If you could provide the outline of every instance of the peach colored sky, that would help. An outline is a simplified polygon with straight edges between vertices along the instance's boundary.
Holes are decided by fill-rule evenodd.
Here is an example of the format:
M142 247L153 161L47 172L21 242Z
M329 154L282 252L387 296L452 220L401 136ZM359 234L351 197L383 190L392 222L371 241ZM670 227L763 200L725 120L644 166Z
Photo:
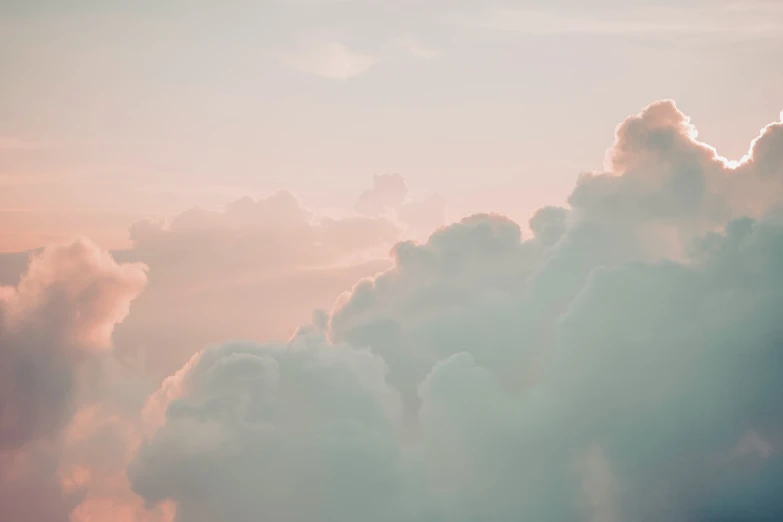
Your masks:
M632 2L602 0L585 9L581 2L411 2L330 0L124 3L83 0L69 2L9 0L0 9L0 251L27 249L83 232L108 248L127 244L127 227L142 216L170 216L195 205L217 208L244 195L266 197L283 188L293 191L307 207L346 214L374 174L399 172L415 197L442 194L452 219L477 211L496 210L524 222L538 205L563 203L580 171L599 168L616 122L653 100L672 97L700 128L700 137L730 158L740 158L763 125L776 118L783 103L783 68L771 65L783 54L783 7L776 1Z
M14 522L256 522L263 519L304 522L569 521L748 520L760 512L783 521L783 418L779 404L783 391L783 266L783 3L779 0L222 0L0 0L0 518Z

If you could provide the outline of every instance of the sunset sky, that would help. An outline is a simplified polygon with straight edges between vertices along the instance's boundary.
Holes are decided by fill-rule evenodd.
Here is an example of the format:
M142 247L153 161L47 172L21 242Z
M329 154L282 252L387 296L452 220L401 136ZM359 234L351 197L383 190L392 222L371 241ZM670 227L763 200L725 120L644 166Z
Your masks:
M157 1L126 2L75 0L6 0L0 4L0 208L4 215L0 250L26 249L76 233L89 233L107 248L127 244L126 227L143 215L167 216L195 205L217 208L240 196L265 197L282 188L292 191L309 207L342 214L375 174L399 172L416 196L443 195L452 220L476 211L498 211L524 222L539 205L564 203L579 172L601 168L604 150L617 122L655 99L672 98L697 122L702 138L731 160L743 157L757 131L780 113L783 69L774 65L783 51L783 4L775 0L662 2L600 0L588 3L570 0L511 2L381 0Z
M596 1L362 0L0 0L0 521L19 522L771 522L783 519L783 163L783 0Z

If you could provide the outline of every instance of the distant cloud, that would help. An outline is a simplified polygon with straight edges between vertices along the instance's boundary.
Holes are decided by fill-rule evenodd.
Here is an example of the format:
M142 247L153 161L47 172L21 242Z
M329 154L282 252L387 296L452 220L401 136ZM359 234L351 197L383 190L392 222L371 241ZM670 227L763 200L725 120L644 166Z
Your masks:
M408 35L396 39L395 43L399 46L407 51L412 55L418 58L427 59L434 59L439 57L443 54L441 50L423 45L419 40L412 36Z
M337 42L325 42L327 43L308 44L296 51L278 54L279 62L291 69L325 78L343 81L364 74L378 61L377 57L350 49L344 44Z
M167 223L149 219L139 221L130 227L132 248L117 255L126 260L145 262L154 275L147 290L135 304L134 313L116 333L117 353L135 355L144 352L149 371L162 378L181 366L193 353L205 345L228 337L257 338L284 337L309 317L312 309L328 305L337 294L351 287L357 278L373 274L388 267L385 253L399 238L399 227L384 217L355 216L339 219L315 216L289 191L281 191L260 200L247 197L236 200L219 212L194 207L174 217ZM269 320L259 322L256 317L262 309ZM185 300L190 303L185 311L176 304ZM155 349L165 343L167 350Z

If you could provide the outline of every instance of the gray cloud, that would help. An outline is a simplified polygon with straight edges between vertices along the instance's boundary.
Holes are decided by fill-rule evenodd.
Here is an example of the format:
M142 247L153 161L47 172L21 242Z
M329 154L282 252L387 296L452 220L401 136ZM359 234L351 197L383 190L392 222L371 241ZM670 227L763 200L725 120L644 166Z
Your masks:
M341 346L329 346L321 336L303 330L286 345L230 344L198 354L181 373L167 380L160 393L165 396L165 424L142 448L128 472L134 489L152 504L171 497L178 502L177 520L209 522L227 517L239 521L257 520L259 516L283 520L419 519L408 495L414 494L394 436L401 409L398 394L384 382L385 362L375 355Z
M783 330L777 317L782 304L783 227L778 208L782 202L781 123L766 127L741 165L729 165L698 140L687 118L670 102L658 102L622 123L607 157L607 172L583 176L570 199L571 209L543 208L530 221L533 237L523 239L519 225L499 215L476 215L434 232L426 243L402 242L392 251L393 268L361 282L339 299L327 320L321 312L286 345L229 344L202 352L163 386L147 405L157 426L128 471L134 488L151 506L168 499L178 506L177 520L252 519L264 516L289 520L597 520L759 520L783 516L783 505L772 492L781 484L780 459L783 425L778 406Z
M781 518L783 419L780 414L783 292L783 122L766 126L743 161L732 165L698 140L690 121L669 100L653 104L619 125L603 171L579 179L566 208L543 207L531 219L527 238L517 223L497 214L474 215L433 232L425 242L403 241L392 249L389 269L361 280L284 343L229 342L201 348L225 337L264 337L237 326L283 322L279 311L378 271L379 265L356 266L356 259L397 237L385 214L404 210L408 189L401 177L382 178L364 198L370 218L316 219L285 191L264 200L241 199L220 212L193 209L164 224L144 220L133 227L134 249L116 255L119 260L144 260L149 266L149 290L135 301L130 317L113 332L148 279L144 265L121 263L84 241L39 252L15 286L0 289L0 501L15 520L98 520L204 522L269 518L294 521L411 520L675 521L774 520ZM108 356L113 343L130 347L148 341L155 363ZM188 357L189 361L144 401L159 371Z

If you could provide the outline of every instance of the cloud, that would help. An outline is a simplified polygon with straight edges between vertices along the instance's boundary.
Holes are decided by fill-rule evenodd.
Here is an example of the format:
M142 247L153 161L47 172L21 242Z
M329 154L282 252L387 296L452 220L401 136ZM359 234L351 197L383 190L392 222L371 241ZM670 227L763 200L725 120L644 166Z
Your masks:
M150 506L169 500L177 506L177 520L252 519L264 516L290 520L620 520L632 515L639 521L780 518L783 505L773 493L780 484L783 423L779 410L783 329L777 315L783 303L781 268L783 262L781 122L766 127L742 163L730 164L698 139L689 121L670 100L653 104L622 122L608 154L606 171L581 177L567 208L542 207L530 220L531 237L523 237L519 225L498 214L475 215L434 232L425 243L401 242L392 251L393 266L382 274L362 280L338 300L328 317L321 313L286 344L229 343L203 351L154 394L146 407L153 427L128 471L133 487Z
M394 226L386 220L375 218L315 219L290 192L281 191L267 198L256 200L246 197L230 203L222 212L194 208L174 217L169 225L161 221L142 220L131 226L130 236L137 254L152 262L157 259L170 259L174 256L189 256L188 270L213 269L218 262L228 269L241 269L251 265L256 268L315 267L341 262L353 251L366 251L385 246L396 238L398 233ZM176 267L177 273L181 275L183 267Z
M127 316L131 302L147 284L146 267L140 264L117 264L108 253L86 240L77 240L68 245L50 246L33 256L26 271L15 287L0 287L0 431L0 500L6 515L21 522L40 520L68 520L68 513L82 501L80 486L61 475L68 444L66 434L85 402L104 395L107 375L105 371L112 343L111 337L113 328ZM89 451L94 451L97 445L94 439Z
M308 44L293 52L280 53L277 58L284 66L297 71L329 79L342 81L365 74L368 70L378 62L378 57L352 50L344 44L339 42L325 42Z
M398 457L393 428L401 412L398 394L384 383L385 364L378 356L344 347L327 345L320 335L302 331L286 345L230 344L198 354L183 371L168 380L161 391L165 397L156 402L166 407L165 424L141 448L128 473L134 488L151 505L171 497L177 502L177 520L210 522L227 516L236 521L257 520L259 515L284 520L396 520L414 515L405 501L410 485ZM191 495L189 491L201 491L204 495Z
M405 50L413 56L418 58L430 60L440 57L442 53L440 50L421 44L415 37L408 35L396 38L395 42L398 46Z
M0 339L3 347L0 360L2 373L2 421L0 425L0 448L14 448L34 439L47 436L63 426L72 413L72 401L80 368L92 358L111 347L111 330L128 315L130 302L139 294L146 284L145 268L141 265L119 265L107 254L88 242L80 240L66 246L47 248L33 259L17 286L0 288Z
M165 223L142 221L133 228L134 249L112 256L83 241L42 251L15 287L3 288L0 304L0 442L0 500L16 520L122 520L134 522L280 519L302 521L431 520L656 521L776 520L783 517L779 488L782 480L783 418L780 413L783 279L783 122L767 125L741 162L731 163L700 141L690 120L670 101L659 101L620 123L603 170L580 177L566 207L543 207L529 219L530 236L514 221L496 214L477 214L436 230L424 241L397 242L384 271L359 274L354 260L397 236L385 214L397 215L408 204L406 183L398 176L379 177L364 199L371 217L318 220L285 191L261 200L241 199L219 212L193 209ZM317 309L287 342L227 341L281 322L281 310L335 290L336 273L340 285L364 275L326 311ZM119 349L123 341L151 344L140 361ZM182 366L157 386L161 368Z
M169 223L144 219L131 226L132 249L116 253L121 259L144 262L150 267L151 279L148 289L137 301L133 315L117 330L115 338L119 354L136 357L144 356L148 371L161 378L171 374L203 346L229 338L262 339L287 337L301 323L308 320L313 309L328 306L337 294L351 287L357 278L377 273L389 265L383 258L398 238L399 228L385 218L356 216L337 219L313 216L290 192L282 191L263 199L241 198L218 212L195 208L174 217Z

